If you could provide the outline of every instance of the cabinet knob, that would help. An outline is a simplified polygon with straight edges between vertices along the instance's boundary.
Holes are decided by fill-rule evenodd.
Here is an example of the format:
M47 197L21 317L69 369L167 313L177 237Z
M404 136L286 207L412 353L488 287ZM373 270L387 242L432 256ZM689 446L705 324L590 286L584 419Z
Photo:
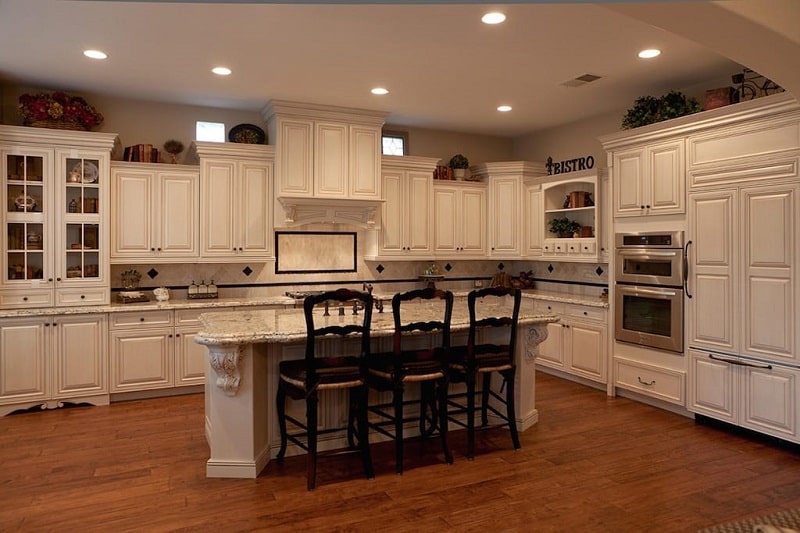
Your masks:
M26 296L22 298L23 301L27 301L28 299L28 297Z
M140 317L140 322L144 322L145 320L145 318L144 317Z
M47 282L48 281L49 282L53 282L53 278L48 278Z
M238 249L239 251L243 251L243 247L239 247Z
M162 250L161 247L158 247L157 250L158 251L160 252Z
M174 336L178 337L182 336L178 333Z
M651 206L650 205L646 205L646 208L649 209L650 209Z
M46 322L44 324L45 327L49 327L50 324Z
M170 334L169 333L168 338L172 338L173 336L174 335Z
M150 251L151 249L151 251L155 251L155 248L151 247Z
M82 299L85 299L85 295L80 295L81 300Z
M61 277L57 277L56 280L58 282L60 282L62 278Z
M585 311L584 310L583 315L588 315L588 313L589 312Z

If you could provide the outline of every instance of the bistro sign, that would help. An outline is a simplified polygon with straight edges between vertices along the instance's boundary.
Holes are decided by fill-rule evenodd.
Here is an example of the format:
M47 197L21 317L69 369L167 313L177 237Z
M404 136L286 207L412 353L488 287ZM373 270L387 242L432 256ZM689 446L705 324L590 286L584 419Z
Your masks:
M546 167L548 175L566 173L576 171L588 170L593 168L595 161L593 156L587 156L578 158L556 162L553 161L552 157L547 157Z

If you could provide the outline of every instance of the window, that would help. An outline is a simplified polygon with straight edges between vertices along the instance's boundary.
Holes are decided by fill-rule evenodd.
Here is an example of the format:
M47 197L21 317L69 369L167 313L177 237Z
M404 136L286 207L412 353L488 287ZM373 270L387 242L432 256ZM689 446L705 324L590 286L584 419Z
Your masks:
M221 142L225 142L225 123L208 122L198 121L196 123L196 140L201 141Z
M382 155L395 155L399 156L408 155L408 132L386 131L382 131Z

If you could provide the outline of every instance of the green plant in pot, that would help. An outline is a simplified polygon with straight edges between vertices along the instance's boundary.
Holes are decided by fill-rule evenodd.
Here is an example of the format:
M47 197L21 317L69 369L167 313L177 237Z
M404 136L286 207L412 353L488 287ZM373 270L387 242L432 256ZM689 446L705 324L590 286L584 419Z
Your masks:
M622 120L622 129L631 129L695 113L702 110L702 106L696 99L688 97L679 91L673 90L660 97L644 96L636 99L633 106L627 111Z
M463 179L466 174L466 170L469 166L469 162L467 158L463 155L461 153L453 155L449 162L449 167L453 170L453 174L456 179Z
M581 225L576 221L570 220L566 217L562 218L556 218L549 221L549 231L556 234L560 237L565 238L572 238L576 232L580 231Z

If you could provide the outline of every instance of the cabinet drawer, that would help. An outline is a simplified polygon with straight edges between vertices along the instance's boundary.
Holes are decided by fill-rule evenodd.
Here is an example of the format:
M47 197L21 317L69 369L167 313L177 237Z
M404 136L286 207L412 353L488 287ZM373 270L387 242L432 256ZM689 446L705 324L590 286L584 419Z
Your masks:
M685 373L669 369L658 367L627 359L614 357L615 373L615 385L630 390L671 403L685 406Z
M565 311L565 315L571 317L586 320L591 320L601 322L606 322L606 313L605 309L586 306L574 305L567 305Z
M171 310L163 311L122 312L118 313L111 313L110 329L129 329L145 327L157 327L172 326L173 322L173 314Z
M555 302L543 300L534 300L534 312L539 313L551 314L555 314L561 316L565 315L565 304L560 302Z
M5 308L28 307L49 307L53 306L53 291L49 289L40 291L21 290L17 291L3 291L0 294L0 307Z
M207 309L193 309L175 310L175 326L196 325L200 324L199 316L204 313L212 311L216 308L211 308Z
M109 303L110 297L109 290L105 287L101 288L79 289L63 289L57 291L57 306L101 305L105 305Z

